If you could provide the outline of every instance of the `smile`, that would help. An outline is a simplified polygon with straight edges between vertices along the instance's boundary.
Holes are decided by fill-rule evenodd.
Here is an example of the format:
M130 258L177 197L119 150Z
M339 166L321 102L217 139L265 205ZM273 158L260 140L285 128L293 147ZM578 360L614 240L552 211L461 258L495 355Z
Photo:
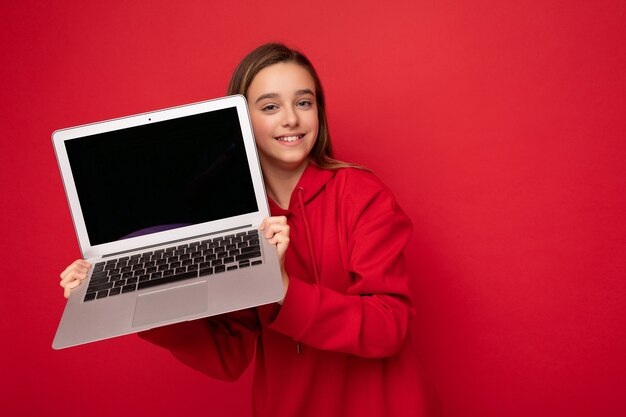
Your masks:
M300 135L285 136L275 137L274 139L279 141L286 142L294 142L304 137L304 133Z

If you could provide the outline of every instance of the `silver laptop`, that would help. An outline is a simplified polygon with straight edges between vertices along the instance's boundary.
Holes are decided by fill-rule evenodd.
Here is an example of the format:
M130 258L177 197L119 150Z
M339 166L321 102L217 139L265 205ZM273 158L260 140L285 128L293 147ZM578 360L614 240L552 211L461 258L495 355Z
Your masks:
M51 347L59 349L141 331L178 322L206 317L278 301L284 296L277 252L257 230L262 220L270 216L245 98L240 95L213 100L56 131L52 138L82 255L93 265L85 282L72 291Z

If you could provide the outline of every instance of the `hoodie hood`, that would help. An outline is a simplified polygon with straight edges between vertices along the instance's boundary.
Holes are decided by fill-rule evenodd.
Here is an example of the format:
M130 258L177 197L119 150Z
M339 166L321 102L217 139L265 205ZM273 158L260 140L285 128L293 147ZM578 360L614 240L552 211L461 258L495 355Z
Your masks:
M268 195L268 201L272 215L277 216L283 215L289 218L300 206L301 200L306 204L312 200L322 191L324 187L335 175L337 171L318 168L311 163L309 163L306 168L292 193L288 209L286 210L280 207ZM301 198L297 197L300 192Z

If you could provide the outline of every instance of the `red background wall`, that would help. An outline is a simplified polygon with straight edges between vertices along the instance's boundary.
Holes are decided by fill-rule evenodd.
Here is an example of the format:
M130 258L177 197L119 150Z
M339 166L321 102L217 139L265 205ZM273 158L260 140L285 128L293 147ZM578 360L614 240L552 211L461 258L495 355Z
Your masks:
M250 373L234 385L212 381L181 366L167 354L131 336L56 352L49 348L64 304L57 274L79 254L50 139L54 129L222 96L231 71L246 52L264 41L279 40L304 50L316 65L327 89L331 127L340 157L370 166L392 189L414 222L415 232L408 253L416 294L415 341L426 369L441 395L448 416L622 416L626 414L625 272L626 268L626 148L625 141L626 7L622 1L398 1L392 2L322 1L306 4L295 2L182 1L40 2L29 0L3 5L1 48L1 236L3 295L0 305L2 388L0 399L3 415L128 415L249 416Z

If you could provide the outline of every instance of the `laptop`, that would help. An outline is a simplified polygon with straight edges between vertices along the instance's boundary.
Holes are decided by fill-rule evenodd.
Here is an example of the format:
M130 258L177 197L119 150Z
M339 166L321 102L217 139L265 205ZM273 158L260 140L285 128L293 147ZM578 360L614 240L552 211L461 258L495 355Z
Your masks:
M244 96L231 96L217 99L55 131L52 139L82 255L92 266L87 278L69 297L52 345L55 350L128 334L183 321L193 320L278 301L284 297L277 251L257 230L262 220L270 215L246 102Z

